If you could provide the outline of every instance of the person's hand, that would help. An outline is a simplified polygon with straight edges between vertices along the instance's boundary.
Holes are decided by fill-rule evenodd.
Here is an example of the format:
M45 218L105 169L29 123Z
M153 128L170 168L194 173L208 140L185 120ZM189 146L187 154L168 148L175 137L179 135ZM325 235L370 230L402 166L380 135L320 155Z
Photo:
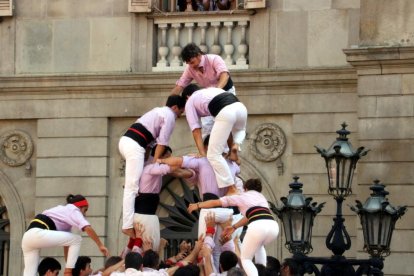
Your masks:
M199 257L200 256L204 258L210 258L212 250L209 246L205 245L203 245L199 253Z
M190 203L187 209L188 213L192 213L192 212L197 210L199 209L198 207L198 203Z
M232 222L233 220L231 216L230 218L222 223L219 224L222 230L223 230L232 225Z
M221 237L230 236L231 238L231 236L235 230L236 229L231 226L227 226L223 231Z
M134 222L135 238L142 238L145 231L145 229L144 225L137 222L135 224Z
M101 245L100 247L99 245L99 249L105 257L108 257L109 255L109 251L104 245Z
M160 238L160 248L164 248L168 245L168 241L166 239L162 238Z
M224 235L220 236L219 241L221 245L223 245L229 241L231 240L232 236L230 235L225 235L223 236Z
M148 250L152 249L152 239L148 238L145 238L143 241L143 243L142 248L144 252Z
M206 227L215 227L216 223L215 222L215 214L212 212L208 212L206 216L205 215L205 219Z

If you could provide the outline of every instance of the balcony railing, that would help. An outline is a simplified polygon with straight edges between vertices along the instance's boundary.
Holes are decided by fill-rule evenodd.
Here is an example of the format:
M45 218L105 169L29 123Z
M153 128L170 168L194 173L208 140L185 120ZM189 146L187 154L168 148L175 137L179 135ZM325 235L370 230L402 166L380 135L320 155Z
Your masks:
M184 65L180 57L183 46L191 42L196 43L204 53L210 53L222 56L229 69L248 69L249 65L248 59L249 39L249 15L246 11L232 13L226 12L217 12L171 13L158 15L154 15L153 17L156 30L157 58L153 71L183 71Z

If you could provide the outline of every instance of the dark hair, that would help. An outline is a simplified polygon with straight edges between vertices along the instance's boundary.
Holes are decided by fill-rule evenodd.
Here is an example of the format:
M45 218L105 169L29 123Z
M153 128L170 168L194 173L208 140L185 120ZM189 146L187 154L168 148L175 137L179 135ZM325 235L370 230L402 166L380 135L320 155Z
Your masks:
M200 270L198 266L197 265L189 264L189 265L178 268L174 274L172 275L177 276L199 276L200 272Z
M105 262L104 267L106 269L118 263L123 260L122 257L118 256L113 256L109 257Z
M133 268L139 270L141 267L143 263L143 261L142 257L139 253L135 252L129 252L125 257L125 268Z
M199 86L198 86L195 84L192 83L190 84L184 88L181 94L182 98L186 101L187 101L187 98L191 96L194 92L200 90Z
M181 53L181 57L184 62L188 62L193 58L199 56L197 55L202 55L204 54L198 46L194 43L188 43L183 49Z
M172 153L172 151L171 147L167 146L165 146L165 148L162 154L161 155L161 156L165 155L168 151L171 153ZM156 149L156 145L151 149L151 153L150 153L152 157L154 157Z
M78 202L86 199L85 198L85 197L79 194L75 195L69 194L66 198L67 203L74 204L72 203Z
M186 11L187 5L187 4L186 0L178 0L177 3L177 4L179 7L179 11L182 11L180 12ZM193 0L191 1L192 8L195 12L196 10L197 12L198 8L197 4L195 0Z
M156 252L150 249L150 250L145 251L143 255L143 266L155 269L158 267L159 261L159 254Z
M243 188L247 190L254 190L258 192L260 192L262 191L262 187L261 180L259 179L249 179L244 183Z
M257 264L255 263L256 268L258 272L258 275L261 276L266 276L266 267L262 264Z
M233 267L235 267L236 266L238 262L238 258L236 254L234 252L230 251L224 251L220 254L219 261L219 262L223 271L227 271Z
M61 268L61 266L59 262L54 258L50 257L46 257L40 262L38 268L38 272L40 276L44 276L48 270L53 271L62 269Z
M245 276L246 274L241 268L237 267L235 267L231 268L227 273L227 276Z
M72 275L75 276L79 276L81 270L85 270L87 265L91 263L91 258L90 258L87 256L79 256L75 264L75 266L72 270Z
M181 96L177 95L171 95L167 98L166 105L166 106L170 107L170 108L176 105L179 109L181 109L185 107L185 101Z
M288 268L289 266L290 273L293 275L299 275L299 264L295 261L292 259L288 258L283 261L282 268L287 266Z
M266 267L267 271L267 275L278 275L278 274L280 271L280 267L281 267L280 263L278 259L272 256L267 256L267 262Z
M203 143L204 147L208 146L209 144L210 134L209 134L204 138Z

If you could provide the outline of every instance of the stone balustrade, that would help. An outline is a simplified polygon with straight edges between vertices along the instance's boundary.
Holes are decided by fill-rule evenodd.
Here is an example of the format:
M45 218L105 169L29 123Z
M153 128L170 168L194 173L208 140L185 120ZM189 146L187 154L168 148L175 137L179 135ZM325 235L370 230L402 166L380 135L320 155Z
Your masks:
M164 15L157 15L153 17L156 32L157 58L153 71L157 72L168 71L182 71L185 65L180 57L181 51L186 44L193 42L197 44L203 52L215 54L222 56L229 69L248 69L249 21L249 14L244 12L239 12L234 14L217 12L215 13L202 12L186 13L169 13L168 16Z

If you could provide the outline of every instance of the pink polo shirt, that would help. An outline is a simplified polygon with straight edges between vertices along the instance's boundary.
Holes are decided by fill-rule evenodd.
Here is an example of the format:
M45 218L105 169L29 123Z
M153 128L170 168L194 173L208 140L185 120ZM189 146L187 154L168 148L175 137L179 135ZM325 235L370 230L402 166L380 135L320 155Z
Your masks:
M91 225L85 218L79 208L72 204L66 204L65 206L61 205L46 210L41 213L52 219L56 226L56 230L70 232L72 227L75 227L82 231L85 226Z
M212 54L201 55L201 59L199 67L203 67L203 73L198 70L193 69L192 67L187 65L181 77L175 84L184 88L187 86L194 80L196 81L198 85L205 88L212 87L217 87L219 77L222 72L229 72L229 71L224 61L219 55Z
M215 88L211 87L211 88L202 89L195 92L189 97L186 103L185 108L185 112L187 121L190 127L191 131L198 128L201 128L201 124L200 119L202 117L211 116L210 112L208 108L208 105L213 98L218 95L222 93L229 93L219 88Z
M250 208L256 206L264 207L269 208L268 202L267 201L265 197L260 193L256 191L252 190L251 190L238 195L225 196L220 198L221 204L222 202L222 207L234 206L238 207L243 216L246 216L246 211Z
M141 123L152 135L156 140L157 144L162 145L168 145L169 143L170 137L174 128L177 116L170 107L165 106L163 107L157 107L144 114L144 115L136 120L136 123Z
M139 185L139 189L140 193L160 193L161 188L162 184L162 176L166 175L166 174L170 173L170 166L163 164L154 163L150 163L145 166L141 175Z

